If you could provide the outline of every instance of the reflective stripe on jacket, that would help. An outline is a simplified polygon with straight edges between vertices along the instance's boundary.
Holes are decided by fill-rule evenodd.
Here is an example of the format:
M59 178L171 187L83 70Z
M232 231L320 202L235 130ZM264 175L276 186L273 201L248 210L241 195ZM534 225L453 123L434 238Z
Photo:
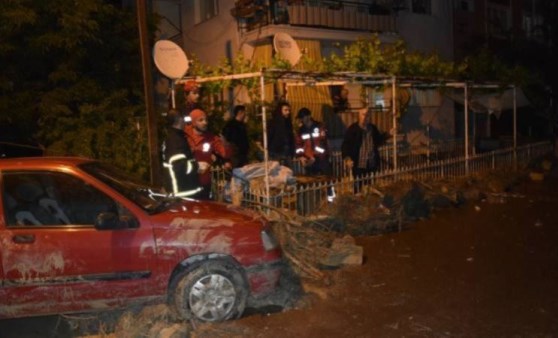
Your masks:
M308 158L319 158L328 156L329 151L326 130L320 124L314 121L310 127L302 125L299 129L295 137L296 146L295 151L296 156L304 156Z

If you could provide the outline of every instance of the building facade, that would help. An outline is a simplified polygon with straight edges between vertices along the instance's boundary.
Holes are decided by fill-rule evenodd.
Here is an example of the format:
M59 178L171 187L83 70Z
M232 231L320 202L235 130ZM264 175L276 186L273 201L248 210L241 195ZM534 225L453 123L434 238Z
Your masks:
M382 43L389 44L401 39L405 42L409 50L429 54L436 53L444 60L450 61L454 59L453 23L454 5L452 1L442 0L372 0L348 1L302 0L275 1L265 0L193 0L171 1L155 0L153 4L156 11L163 17L160 38L173 40L183 47L189 57L194 56L205 64L216 65L224 58L231 60L241 53L246 59L269 65L274 54L273 37L278 33L286 33L293 37L304 54L313 58L321 59L334 53L341 54L343 46L359 39L377 35ZM295 111L303 106L310 108L314 117L326 123L332 137L337 138L341 137L346 127L355 120L356 110L364 106L375 106L374 122L386 133L393 133L389 98L382 92L371 92L367 88L364 96L361 85L348 85L350 111L340 113L335 111L334 100L342 88L315 87L311 88L292 88L286 93L282 92L291 103ZM455 128L453 103L435 90L409 90L410 98L408 108L401 116L397 133L410 143L423 142L425 138L452 138ZM247 98L241 95L235 95L230 99L244 104ZM407 135L414 135L408 140Z

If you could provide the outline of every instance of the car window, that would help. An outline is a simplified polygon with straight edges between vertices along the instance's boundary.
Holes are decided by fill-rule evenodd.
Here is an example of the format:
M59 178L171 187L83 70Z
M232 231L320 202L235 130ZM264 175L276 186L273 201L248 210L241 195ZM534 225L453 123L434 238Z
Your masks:
M113 212L118 215L126 214L128 211L107 195L77 177L65 173L44 171L16 171L3 173L3 197L7 226L38 226L93 225L98 215L102 212Z
M160 211L161 203L166 203L165 198L166 194L144 182L139 182L131 179L129 175L121 172L115 168L99 162L94 161L79 165L80 169L111 187L132 202L145 211L151 214Z

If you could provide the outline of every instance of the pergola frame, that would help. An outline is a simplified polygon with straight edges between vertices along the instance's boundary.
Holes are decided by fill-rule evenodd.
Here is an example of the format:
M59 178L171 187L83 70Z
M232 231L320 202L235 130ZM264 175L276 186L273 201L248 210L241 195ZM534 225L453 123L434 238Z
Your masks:
M262 120L266 195L268 199L270 194L269 179L267 125L266 109L264 104L265 98L265 82L267 77L276 81L280 80L285 82L287 86L325 86L351 84L379 86L391 86L392 96L392 113L393 160L394 170L398 169L397 160L397 88L422 88L426 89L441 88L462 88L464 93L464 136L465 146L464 154L466 166L466 173L468 173L470 156L469 149L469 89L496 89L509 88L513 89L513 141L514 157L517 146L517 97L516 86L493 83L478 83L441 79L410 77L402 77L378 74L374 75L365 73L347 72L323 73L273 69L262 69L261 71L255 72L206 77L191 77L175 80L174 85L182 84L189 80L194 80L199 83L219 81L236 80L251 78L260 78L260 97L262 104ZM173 85L171 91L173 108L175 106L175 94Z

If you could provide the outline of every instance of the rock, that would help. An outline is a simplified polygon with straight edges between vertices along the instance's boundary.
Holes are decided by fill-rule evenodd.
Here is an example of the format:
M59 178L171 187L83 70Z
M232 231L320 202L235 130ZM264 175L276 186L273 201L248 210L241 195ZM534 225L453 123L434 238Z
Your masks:
M307 282L303 282L302 285L304 292L309 293L311 293L319 297L320 299L325 300L328 298L328 291L326 288L312 284Z
M430 213L430 206L428 202L425 198L423 191L415 184L404 196L401 201L403 205L403 209L406 217L410 219L416 219L427 218Z
M344 265L361 265L363 261L363 249L361 246L355 245L355 241L353 237L347 235L342 238L338 238L334 240L332 244L326 257L324 257L320 262L322 266L329 267L338 267Z

